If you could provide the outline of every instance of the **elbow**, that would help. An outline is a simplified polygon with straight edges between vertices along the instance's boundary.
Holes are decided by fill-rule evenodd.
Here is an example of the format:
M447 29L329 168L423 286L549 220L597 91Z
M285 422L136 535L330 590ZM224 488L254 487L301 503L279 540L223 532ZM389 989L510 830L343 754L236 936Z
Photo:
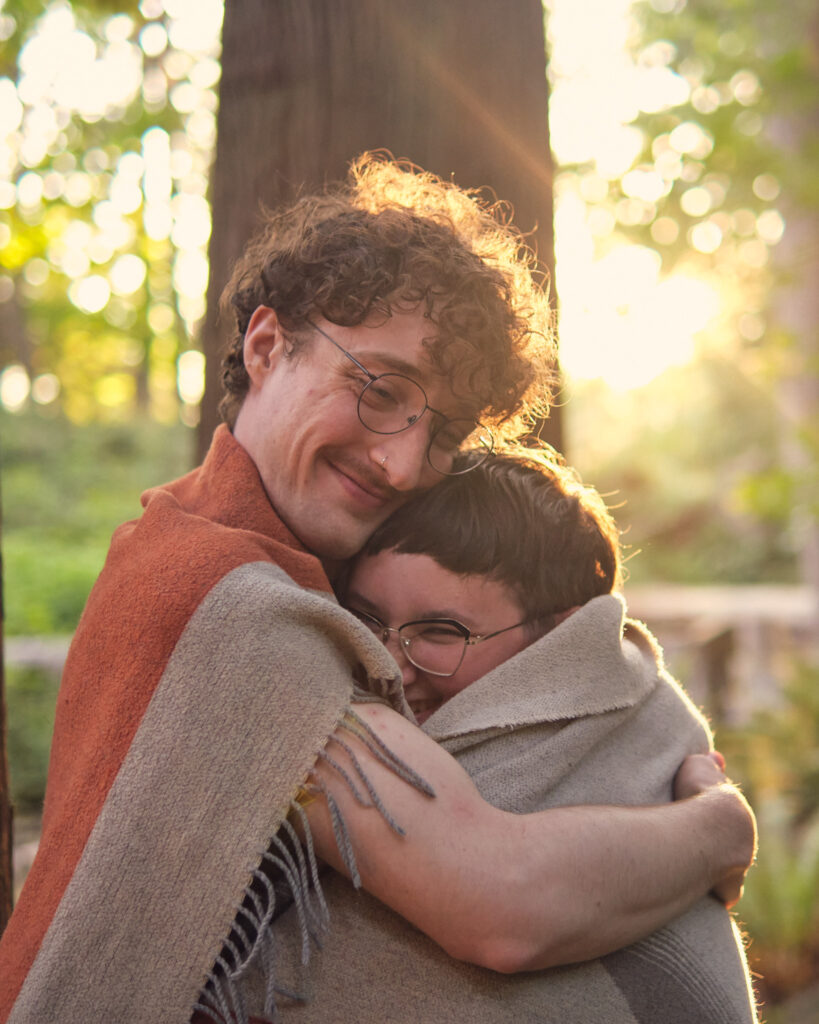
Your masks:
M497 926L493 928L482 928L474 930L463 929L453 941L442 944L446 953L455 959L502 974L513 974L544 969L565 963L565 959L543 934L528 938L519 932L505 932Z
M537 946L522 943L519 938L506 937L506 939L498 938L488 944L479 952L480 959L475 961L477 965L502 974L513 974L542 969L553 966L542 945Z

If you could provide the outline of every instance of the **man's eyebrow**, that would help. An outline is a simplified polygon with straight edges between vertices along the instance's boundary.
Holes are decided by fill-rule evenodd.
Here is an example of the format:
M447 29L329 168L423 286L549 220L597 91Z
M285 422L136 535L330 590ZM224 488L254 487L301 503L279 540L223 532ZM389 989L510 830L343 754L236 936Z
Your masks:
M442 376L431 364L425 368L407 361L391 352L372 349L353 354L358 362L375 376L370 360L388 369L380 372L397 372L412 379L426 390L433 382L433 378ZM428 406L430 411L447 420L462 419L474 421L479 418L478 412L466 397L452 413L446 413L433 406Z
M432 370L426 371L415 363L411 363L392 353L378 350L370 350L352 354L370 371L369 361L377 362L393 371L418 380L419 383L428 380Z

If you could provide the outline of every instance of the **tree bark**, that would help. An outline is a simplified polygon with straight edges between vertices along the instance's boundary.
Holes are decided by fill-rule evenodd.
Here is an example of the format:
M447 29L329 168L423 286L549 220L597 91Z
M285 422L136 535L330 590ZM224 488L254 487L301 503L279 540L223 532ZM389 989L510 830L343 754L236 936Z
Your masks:
M466 188L487 188L513 205L515 222L537 251L541 267L553 278L552 166L548 135L546 60L542 0L416 0L402 7L388 0L230 0L225 9L217 149L211 184L213 213L208 308L202 337L208 368L199 437L199 455L204 454L218 420L219 366L224 337L217 323L217 301L233 263L256 227L260 205L274 206L305 190L344 178L349 162L365 150L386 149ZM559 420L548 420L543 436L559 447Z

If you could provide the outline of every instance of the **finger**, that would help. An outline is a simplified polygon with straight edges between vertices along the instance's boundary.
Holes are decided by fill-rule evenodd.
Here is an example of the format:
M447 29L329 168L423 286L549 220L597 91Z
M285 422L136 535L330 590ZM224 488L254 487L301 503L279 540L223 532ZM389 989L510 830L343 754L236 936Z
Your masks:
M725 774L726 766L725 757L718 751L714 750L707 755L711 760L715 762L721 771Z

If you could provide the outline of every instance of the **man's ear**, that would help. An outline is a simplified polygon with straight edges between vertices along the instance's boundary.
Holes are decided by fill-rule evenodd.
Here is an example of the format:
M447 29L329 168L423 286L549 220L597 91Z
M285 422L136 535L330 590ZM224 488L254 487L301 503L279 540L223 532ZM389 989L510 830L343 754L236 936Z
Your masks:
M252 314L245 335L243 353L244 365L252 384L260 384L284 353L285 341L278 318L274 310L265 306L258 306Z

